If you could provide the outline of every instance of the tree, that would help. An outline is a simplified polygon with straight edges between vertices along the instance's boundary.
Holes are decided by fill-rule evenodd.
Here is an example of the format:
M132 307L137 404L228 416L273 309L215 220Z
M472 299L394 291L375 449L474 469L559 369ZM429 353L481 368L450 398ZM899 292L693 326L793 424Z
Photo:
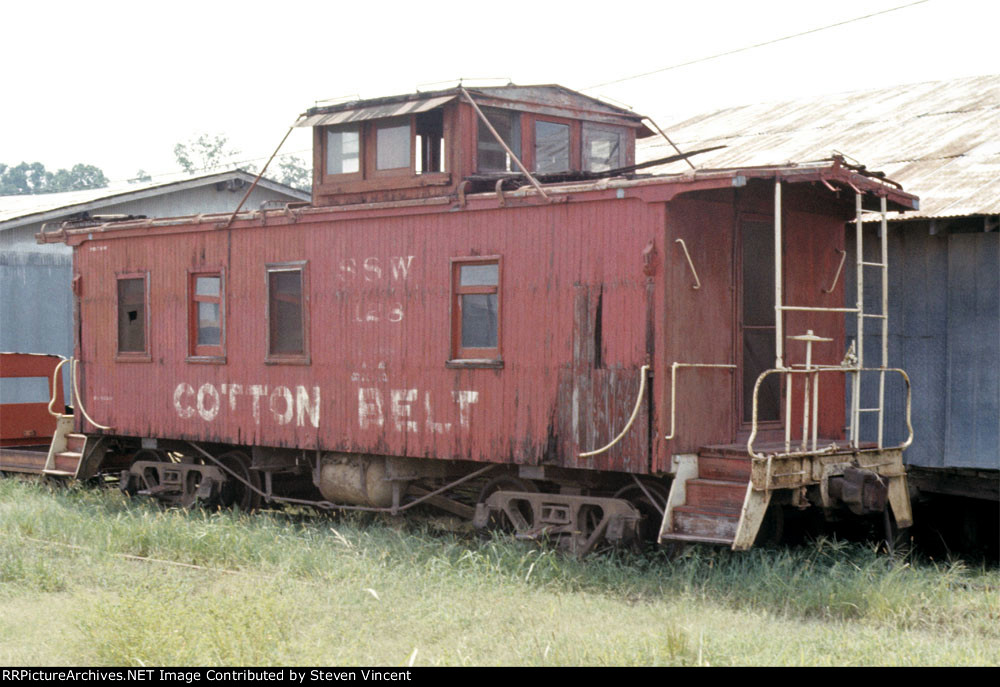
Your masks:
M148 182L152 180L152 177L143 169L139 169L136 173L134 177L129 179L128 183L132 184Z
M253 165L241 164L236 158L241 154L239 150L230 147L227 137L221 134L212 135L203 134L185 143L179 143L174 146L174 153L176 161L186 173L207 172L229 169L240 168L250 171L254 170Z
M283 158L279 164L278 169L279 175L276 179L284 184L303 191L310 191L312 186L312 170L299 157L290 155Z
M38 162L29 163L23 162L13 167L0 163L0 195L14 195L37 194L100 188L108 186L108 181L101 169L92 165L76 164L69 170L63 169L53 172L47 171L42 163Z

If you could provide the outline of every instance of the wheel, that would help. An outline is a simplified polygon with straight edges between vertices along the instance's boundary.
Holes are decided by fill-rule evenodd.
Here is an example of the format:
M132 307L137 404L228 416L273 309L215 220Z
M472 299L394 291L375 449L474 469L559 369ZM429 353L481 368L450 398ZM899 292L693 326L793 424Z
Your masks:
M635 549L642 549L656 545L663 518L663 514L668 498L668 492L666 488L657 483L643 481L643 485L649 493L649 496L636 484L627 485L614 494L614 498L627 500L640 512L641 518L637 528L637 536L631 543Z
M256 509L260 506L261 498L259 491L261 487L260 473L250 469L251 462L248 456L241 451L235 450L219 456L217 460L236 476L226 473L227 478L220 490L217 500L218 505L228 508L233 507L245 511L251 511Z
M494 492L501 491L530 492L536 493L540 490L532 483L524 481L512 475L501 475L488 481L480 491L478 502L483 504ZM486 529L503 532L513 533L516 529L508 516L503 513L491 515ZM529 504L523 503L518 505L518 511L530 528L534 521L533 512Z

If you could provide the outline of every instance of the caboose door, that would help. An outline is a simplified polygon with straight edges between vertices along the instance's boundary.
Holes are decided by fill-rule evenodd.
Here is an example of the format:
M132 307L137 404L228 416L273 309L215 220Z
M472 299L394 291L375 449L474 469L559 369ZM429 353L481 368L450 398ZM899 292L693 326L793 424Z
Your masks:
M740 218L736 235L736 253L739 257L738 270L739 297L737 298L738 326L736 330L738 359L738 420L741 433L748 432L752 421L754 387L759 374L773 367L775 362L775 336L776 324L774 304L775 286L774 255L774 230L773 219L757 215L745 215ZM781 393L779 376L771 375L765 379L758 394L757 418L760 428L779 428L781 420Z

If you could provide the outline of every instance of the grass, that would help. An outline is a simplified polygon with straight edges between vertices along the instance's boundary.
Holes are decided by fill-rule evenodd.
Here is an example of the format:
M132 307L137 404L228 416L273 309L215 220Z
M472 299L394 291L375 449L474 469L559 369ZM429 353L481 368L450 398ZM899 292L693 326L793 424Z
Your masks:
M1000 665L1000 571L879 554L868 547L823 539L802 548L737 552L692 546L672 560L662 552L640 555L612 552L579 561L549 549L502 538L484 540L437 526L441 521L427 518L391 519L372 516L303 517L287 514L167 510L111 492L79 489L50 489L38 483L0 479L0 665L407 665L635 665Z

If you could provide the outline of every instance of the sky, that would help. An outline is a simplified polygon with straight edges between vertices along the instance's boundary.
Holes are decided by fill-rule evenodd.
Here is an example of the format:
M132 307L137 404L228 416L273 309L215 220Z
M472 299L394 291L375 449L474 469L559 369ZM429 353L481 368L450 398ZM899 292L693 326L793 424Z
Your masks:
M41 161L49 171L82 163L99 166L111 181L127 180L141 168L155 177L178 171L173 146L205 134L226 136L242 158L263 164L299 113L323 100L355 96L372 97L454 86L461 78L469 85L556 83L633 108L666 128L688 116L720 107L1000 72L1000 2L992 0L842 0L837 3L796 0L718 0L598 3L537 1L533 3L440 2L188 1L149 3L91 0L85 3L37 0L4 5L4 61L0 137L0 164ZM689 66L669 67L895 8L901 9ZM312 138L302 128L291 135L280 152L308 157Z

